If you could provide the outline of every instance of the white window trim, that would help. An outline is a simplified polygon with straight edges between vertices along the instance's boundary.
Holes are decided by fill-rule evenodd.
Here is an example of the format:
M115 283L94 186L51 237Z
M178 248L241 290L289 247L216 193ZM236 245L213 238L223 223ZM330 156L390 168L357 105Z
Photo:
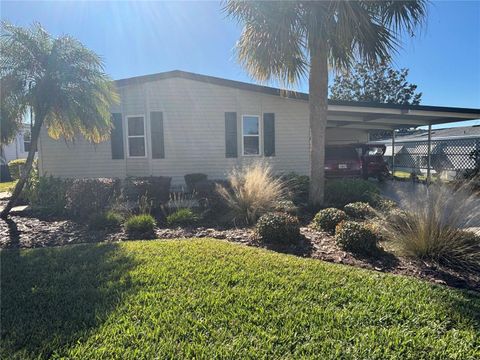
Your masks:
M140 114L136 115L129 115L125 117L126 140L127 144L127 157L136 159L143 158L147 158L147 154L148 152L146 138L147 137L146 130L146 118L144 114ZM130 153L129 139L132 138L140 138L143 137L144 139L144 143L145 155L143 156L131 156ZM134 135L130 136L129 133L129 118L138 118L136 117L140 117L143 119L143 123L144 135Z
M243 116L242 114L241 130L242 138L241 136L242 152L242 156L247 157L258 157L262 156L262 133L263 129L262 128L262 123L260 115L252 115L244 114ZM244 138L245 136L249 136L251 137L258 136L259 140L258 142L259 146L259 153L257 154L245 154L244 143ZM258 118L258 135L252 135L244 134L244 118L247 117L254 117Z

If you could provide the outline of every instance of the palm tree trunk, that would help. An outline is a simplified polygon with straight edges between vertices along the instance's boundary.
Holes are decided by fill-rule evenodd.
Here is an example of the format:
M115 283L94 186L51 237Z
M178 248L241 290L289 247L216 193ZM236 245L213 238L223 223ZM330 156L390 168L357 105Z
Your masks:
M324 201L324 197L325 173L324 169L325 153L325 137L327 121L328 101L328 60L326 46L319 46L311 47L310 56L309 93L309 106L310 114L309 118L310 124L310 177L309 200L310 205L317 207L323 205Z
M44 119L44 115L40 115L35 117L35 123L32 130L31 137L31 141L30 148L24 168L16 185L12 195L10 199L5 207L0 214L0 218L6 219L10 211L14 206L24 187L30 175L32 168L36 150L41 127Z

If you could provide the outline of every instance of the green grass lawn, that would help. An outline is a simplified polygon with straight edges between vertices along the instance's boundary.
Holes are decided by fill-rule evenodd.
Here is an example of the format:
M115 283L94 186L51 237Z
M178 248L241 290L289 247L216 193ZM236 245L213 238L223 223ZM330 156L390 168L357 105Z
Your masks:
M17 180L13 180L15 181L5 182L0 183L0 192L9 192L13 191L14 186L15 187Z
M45 249L1 251L1 358L153 359L276 358L365 359L480 359L480 295L434 285L411 278L390 275L257 249L215 240L201 240L162 241L89 244Z

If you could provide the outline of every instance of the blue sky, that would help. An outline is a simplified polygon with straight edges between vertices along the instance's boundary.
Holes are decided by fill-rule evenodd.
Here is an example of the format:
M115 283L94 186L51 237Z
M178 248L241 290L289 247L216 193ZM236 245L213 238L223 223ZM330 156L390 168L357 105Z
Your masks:
M92 2L88 1L68 2L51 2L1 1L1 18L23 27L37 20L53 35L68 34L74 36L103 57L107 72L115 79L177 69L242 81L253 82L235 60L234 46L241 29L234 21L225 18L219 2ZM410 81L417 84L423 93L422 104L480 108L480 1L434 1L429 7L428 21L424 29L414 38L405 39L403 48L395 58L395 66L410 68ZM297 90L307 91L304 81Z

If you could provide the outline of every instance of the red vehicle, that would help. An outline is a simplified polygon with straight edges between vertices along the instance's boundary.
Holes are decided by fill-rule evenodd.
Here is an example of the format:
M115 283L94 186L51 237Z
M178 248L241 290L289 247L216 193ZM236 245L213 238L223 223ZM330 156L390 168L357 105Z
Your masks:
M378 144L373 145L365 144L360 147L362 156L362 175L365 180L371 177L377 178L379 181L383 181L391 176L387 163L385 161L383 156L386 150L386 146L382 144Z
M337 146L327 146L325 156L325 175L327 178L344 177L360 177L363 175L362 170L362 160L357 150L358 146L350 145L339 145Z

